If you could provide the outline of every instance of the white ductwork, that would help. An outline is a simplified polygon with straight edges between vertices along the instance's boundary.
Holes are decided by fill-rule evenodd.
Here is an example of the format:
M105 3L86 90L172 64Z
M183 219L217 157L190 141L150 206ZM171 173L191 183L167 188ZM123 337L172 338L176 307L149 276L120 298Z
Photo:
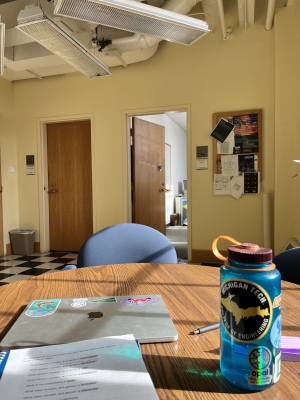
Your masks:
M104 51L108 54L111 49L117 47L121 53L129 51L140 50L146 49L151 47L159 43L162 39L155 37L144 35L139 34L135 34L130 36L125 37L112 39L112 44L107 46ZM183 15L187 15L190 10L198 3L202 0L166 0L161 8L166 10L175 12Z
M220 15L218 7L218 3L217 0L202 0L202 7L204 14L210 15L209 16L209 22L212 26L216 25L220 23Z
M147 36L135 33L131 36L124 37L122 38L118 38L112 39L112 44L107 46L105 49L105 52L109 51L112 47L116 47L123 52L138 50L141 50L152 47L154 45L159 43L162 39L155 37Z
M185 15L201 0L166 0L161 8L166 10L175 12L181 14Z

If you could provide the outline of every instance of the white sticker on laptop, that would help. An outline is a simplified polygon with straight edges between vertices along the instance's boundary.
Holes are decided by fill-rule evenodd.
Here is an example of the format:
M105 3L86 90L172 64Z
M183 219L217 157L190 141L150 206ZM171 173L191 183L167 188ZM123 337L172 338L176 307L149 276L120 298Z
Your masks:
M24 314L30 317L42 317L50 315L54 313L58 307L60 303L60 299L53 299L49 300L34 300Z
M89 298L81 298L79 299L73 299L73 301L71 305L74 308L80 308L86 306L88 299Z

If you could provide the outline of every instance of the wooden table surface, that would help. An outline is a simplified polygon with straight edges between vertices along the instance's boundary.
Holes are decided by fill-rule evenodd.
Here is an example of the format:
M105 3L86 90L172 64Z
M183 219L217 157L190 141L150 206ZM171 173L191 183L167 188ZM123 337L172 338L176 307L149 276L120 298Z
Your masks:
M283 361L281 365L281 377L273 387L261 392L247 392L232 385L222 377L219 367L219 330L210 331L202 335L194 335L190 333L196 328L217 322L219 318L219 268L184 264L132 264L87 268L47 274L9 284L0 288L0 339L3 336L27 303L34 299L73 298L99 296L157 294L162 295L180 336L175 343L141 344L143 357L160 399L252 399L287 400L300 398L300 363ZM283 335L300 336L300 318L299 314L300 294L300 286L282 282L282 307Z

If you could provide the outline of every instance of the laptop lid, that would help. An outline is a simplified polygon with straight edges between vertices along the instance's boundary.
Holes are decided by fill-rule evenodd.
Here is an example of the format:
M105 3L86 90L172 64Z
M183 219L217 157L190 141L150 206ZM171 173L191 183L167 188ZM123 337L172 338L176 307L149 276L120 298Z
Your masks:
M82 298L71 298L36 300L30 302L3 339L0 344L2 348L12 348L29 347L65 343L102 337L131 334L142 343L167 342L177 340L178 334L161 295L155 294L153 295L116 296Z

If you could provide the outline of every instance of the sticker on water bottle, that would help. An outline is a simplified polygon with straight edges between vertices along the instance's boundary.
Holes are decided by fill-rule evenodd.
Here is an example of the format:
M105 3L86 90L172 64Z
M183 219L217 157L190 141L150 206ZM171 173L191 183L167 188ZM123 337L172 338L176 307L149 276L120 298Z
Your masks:
M275 357L274 370L274 376L273 380L275 384L279 379L280 377L281 359L281 353L280 353Z
M237 280L228 280L223 283L221 287L221 321L228 334L236 340L242 342L253 342L263 337L269 329L271 324L273 310L270 298L263 288L249 281L236 279Z
M248 357L248 361L250 365L253 369L247 379L250 385L267 385L271 383L273 377L271 373L270 363L272 359L272 355L270 351L267 347L260 346L251 350Z
M281 342L281 315L279 315L275 320L271 330L270 338L272 345L276 348L280 348Z
M273 303L273 308L276 308L281 306L281 295L280 295L276 297L275 296Z

